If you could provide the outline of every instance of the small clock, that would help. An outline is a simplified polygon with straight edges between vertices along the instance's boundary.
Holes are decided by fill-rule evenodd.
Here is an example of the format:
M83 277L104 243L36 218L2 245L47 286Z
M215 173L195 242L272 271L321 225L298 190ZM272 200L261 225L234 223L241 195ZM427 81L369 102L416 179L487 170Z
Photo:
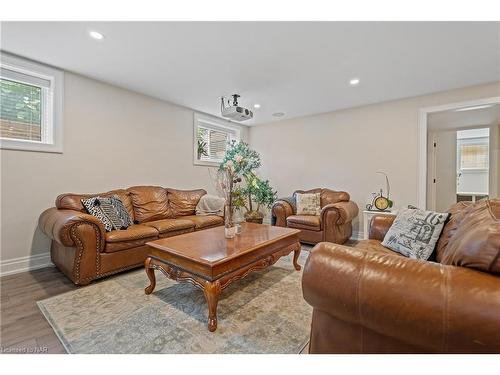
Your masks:
M383 211L387 210L390 206L390 202L389 199L383 196L378 196L374 201L374 205L378 210Z

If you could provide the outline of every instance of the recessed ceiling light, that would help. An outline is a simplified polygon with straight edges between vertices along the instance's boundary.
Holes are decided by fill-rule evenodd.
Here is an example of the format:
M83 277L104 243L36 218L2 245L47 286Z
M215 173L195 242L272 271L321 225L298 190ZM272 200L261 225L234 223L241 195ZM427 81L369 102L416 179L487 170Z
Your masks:
M350 80L349 83L352 86L356 86L360 83L360 79L358 78L354 78Z
M96 31L90 31L89 34L91 37L97 40L101 40L104 39L104 35Z
M259 108L262 106L259 104L254 104L254 108L258 109Z
M277 117L282 117L286 114L282 112L275 112L277 113L273 113L272 116Z
M488 108L493 106L493 104L488 104L486 105L481 105L469 107L467 107L454 110L458 112L464 111L468 111L480 109Z

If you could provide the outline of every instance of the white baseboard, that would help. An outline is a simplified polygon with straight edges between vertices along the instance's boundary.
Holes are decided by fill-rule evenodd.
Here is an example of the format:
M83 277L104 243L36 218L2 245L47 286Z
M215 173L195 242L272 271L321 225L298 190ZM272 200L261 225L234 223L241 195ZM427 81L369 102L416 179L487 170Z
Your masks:
M50 252L34 255L5 260L0 261L0 276L4 276L33 270L51 266L53 266L50 256Z

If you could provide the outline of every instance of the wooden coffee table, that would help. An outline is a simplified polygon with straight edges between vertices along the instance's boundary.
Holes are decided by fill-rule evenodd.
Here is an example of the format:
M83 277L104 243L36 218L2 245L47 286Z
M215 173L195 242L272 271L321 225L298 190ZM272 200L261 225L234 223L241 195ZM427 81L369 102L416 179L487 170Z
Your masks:
M208 306L208 328L212 333L217 327L217 306L220 292L233 282L242 278L254 271L262 270L272 265L281 257L294 251L293 264L296 270L302 269L297 262L300 253L299 230L252 223L243 223L241 233L232 239L225 239L223 226L148 242L151 249L148 257L145 262L145 269L151 284L145 289L145 294L151 294L155 288L156 282L154 270L159 270L168 277L179 282L188 282L203 290Z

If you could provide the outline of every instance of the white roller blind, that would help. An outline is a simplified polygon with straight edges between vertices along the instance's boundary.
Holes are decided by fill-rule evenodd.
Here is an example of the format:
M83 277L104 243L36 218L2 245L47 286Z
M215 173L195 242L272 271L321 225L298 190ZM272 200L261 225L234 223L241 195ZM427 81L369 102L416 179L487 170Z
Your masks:
M460 169L488 169L489 155L489 149L488 144L465 144L461 145L460 154Z

